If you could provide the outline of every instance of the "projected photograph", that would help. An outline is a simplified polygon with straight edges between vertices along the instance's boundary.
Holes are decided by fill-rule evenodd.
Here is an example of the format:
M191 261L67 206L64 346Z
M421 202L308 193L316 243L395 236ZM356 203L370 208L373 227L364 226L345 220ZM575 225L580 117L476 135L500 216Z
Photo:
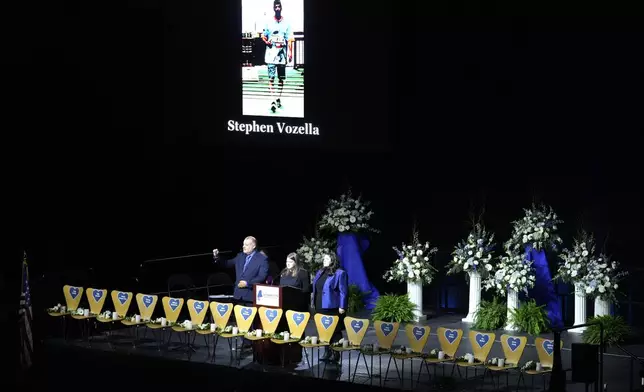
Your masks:
M248 116L269 116L299 118L304 118L304 0L242 0L242 57L241 61L242 73L242 114Z

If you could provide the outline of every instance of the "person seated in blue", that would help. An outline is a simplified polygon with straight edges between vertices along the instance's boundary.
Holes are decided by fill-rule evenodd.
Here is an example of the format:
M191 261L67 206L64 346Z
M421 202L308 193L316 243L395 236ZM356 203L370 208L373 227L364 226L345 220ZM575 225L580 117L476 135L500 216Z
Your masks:
M279 286L288 286L300 289L304 293L310 293L311 288L309 272L300 266L297 254L293 252L288 255L286 261L286 268L280 273L279 280Z
M343 336L345 311L348 305L348 277L346 272L338 267L337 259L331 255L325 255L323 258L323 268L317 272L313 282L313 292L315 311L322 314L339 316L340 320L335 330L330 343L334 343L340 340ZM338 361L340 353L330 350L327 345L323 361Z
M244 239L242 248L242 252L232 259L223 261L220 259L218 249L213 249L213 258L215 263L222 264L229 268L234 267L236 276L235 286L233 295L235 300L241 304L249 305L253 304L254 285L264 283L267 279L269 267L268 262L268 257L262 252L257 250L257 241L255 237L249 236Z

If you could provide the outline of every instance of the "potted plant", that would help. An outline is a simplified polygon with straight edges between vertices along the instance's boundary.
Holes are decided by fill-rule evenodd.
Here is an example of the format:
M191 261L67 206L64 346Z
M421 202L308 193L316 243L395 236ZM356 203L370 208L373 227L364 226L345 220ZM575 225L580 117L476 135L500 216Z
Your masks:
M384 279L389 282L396 281L407 284L408 295L411 302L415 307L414 314L414 321L420 320L423 316L422 290L423 284L431 284L437 270L432 264L433 258L437 251L437 248L431 247L429 242L420 242L418 232L414 229L411 244L407 244L403 243L401 249L393 247L398 256L392 267L384 274Z
M382 336L388 342L380 342L384 349L390 347L400 327L401 323L412 323L415 319L415 313L416 307L406 294L397 295L395 294L388 294L379 297L375 304L372 314L374 322L374 327L378 336Z
M509 247L506 251L506 255L502 257L498 264L498 268L494 275L489 277L488 281L485 282L486 287L493 288L500 295L505 296L507 292L507 324L505 329L512 331L517 330L517 327L512 324L512 314L515 309L519 307L518 293L521 291L527 292L528 289L534 287L536 277L534 269L532 267L532 262L527 260L524 254L520 250Z
M514 326L519 331L527 333L533 336L538 336L542 333L548 331L548 317L543 305L537 305L534 300L530 300L522 303L520 307L512 310L510 317L509 324Z
M562 250L558 272L554 279L573 284L575 288L575 312L574 325L585 324L587 320L586 311L586 288L589 287L589 267L595 259L595 242L592 235L582 231L577 238L575 238L572 250L566 249ZM568 331L575 333L582 333L586 327L579 327Z
M507 318L507 307L505 303L495 296L492 301L481 301L475 313L474 321L472 327L473 329L487 331L492 331L503 328L506 324Z
M449 275L465 272L469 277L469 309L466 317L461 321L470 323L474 322L476 312L481 302L481 283L482 279L488 279L490 275L494 273L493 255L494 243L494 234L487 232L483 226L476 223L466 239L457 245L452 253L453 257L447 266Z
M631 334L630 328L622 317L618 316L605 315L591 318L589 321L592 325L587 327L582 336L584 343L600 345L601 339L600 323L604 328L603 336L605 346L610 346L621 343L627 339Z

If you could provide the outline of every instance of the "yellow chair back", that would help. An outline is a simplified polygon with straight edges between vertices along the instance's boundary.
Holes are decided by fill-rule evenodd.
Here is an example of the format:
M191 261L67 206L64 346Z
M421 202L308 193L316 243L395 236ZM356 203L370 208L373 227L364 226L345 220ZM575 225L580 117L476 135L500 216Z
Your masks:
M250 331L255 317L257 312L257 308L239 305L235 305L234 308L236 323L240 333L244 333Z
M184 299L180 298L174 298L166 296L162 298L163 307L166 320L170 322L177 322L179 316L181 311L184 304Z
M63 288L66 304L67 310L76 310L79 306L82 296L84 289L81 287L66 285Z
M111 296L114 307L115 312L119 315L124 317L127 316L127 312L129 309L133 296L133 292L124 292L116 290L111 291Z
M95 314L100 314L104 306L107 294L107 289L100 289L88 288L86 292L89 304L90 309L90 313Z
M158 300L158 295L153 295L138 293L136 296L137 303L140 315L142 320L151 320L154 311Z
M405 328L406 335L408 340L409 346L414 353L419 353L423 352L429 337L431 329L431 327L427 326L407 324Z
M385 349L390 349L397 335L400 325L399 323L395 322L391 322L375 321L374 326L379 346Z
M539 360L543 367L552 368L553 364L554 340L537 337L535 340L535 345L537 352ZM563 347L563 341L561 341L560 347Z
M482 362L485 362L494 343L495 339L495 333L488 332L470 331L468 335L473 352L474 358Z
M518 365L520 362L523 353L527 343L527 337L523 336L514 336L506 334L503 334L500 339L505 358L507 364Z
M350 317L346 316L344 320L345 327L347 334L348 340L350 345L357 346L361 345L370 323L370 319L362 319Z
M305 332L306 327L310 318L310 312L298 312L291 310L287 310L286 313L287 321L290 335L294 338L302 338Z
M441 349L448 357L454 358L459 347L463 336L463 329L449 329L444 327L440 327L437 329L437 333Z
M270 333L275 333L276 330L283 314L283 310L265 307L261 306L258 310L263 331Z
M314 320L319 339L321 342L334 343L336 342L331 342L331 339L339 322L339 317L334 315L324 315L319 313L314 315Z
M194 326L199 325L204 323L205 316L207 315L209 306L209 301L200 301L192 299L188 299L187 303L190 316L191 322Z
M234 307L232 303L222 303L214 301L210 303L210 309L216 326L222 329L226 328Z

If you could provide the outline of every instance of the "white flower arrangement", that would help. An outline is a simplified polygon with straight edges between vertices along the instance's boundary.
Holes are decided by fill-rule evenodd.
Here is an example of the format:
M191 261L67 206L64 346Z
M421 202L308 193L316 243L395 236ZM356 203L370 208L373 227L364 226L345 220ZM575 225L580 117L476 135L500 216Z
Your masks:
M370 226L369 222L374 213L369 207L370 202L362 200L360 196L356 199L352 195L350 190L346 194L342 194L339 199L333 199L329 200L326 211L318 223L318 228L333 233L354 233L371 231L379 232Z
M506 243L506 247L510 247L524 249L526 245L530 246L534 249L540 251L547 247L556 248L556 245L563 241L557 233L557 225L563 223L551 207L543 205L536 206L534 203L531 209L524 209L526 215L520 220L513 222L513 227L512 238Z
M429 284L431 283L437 270L432 264L432 259L438 250L431 247L429 242L421 243L418 237L418 232L414 232L411 246L403 243L401 250L393 246L394 251L398 254L398 258L390 269L383 276L387 282L393 281L404 282L419 282Z
M488 277L483 284L485 290L493 289L500 295L505 296L509 288L517 292L522 291L527 292L528 289L534 287L536 278L534 269L532 267L532 262L526 259L525 255L522 251L513 249L507 249L506 254L499 261L496 272Z
M448 275L455 274L461 272L478 272L484 280L491 274L494 268L493 261L494 237L494 233L489 233L480 225L475 225L474 229L469 234L467 239L458 244L452 254L453 258L448 264Z
M608 301L612 303L617 303L616 293L619 287L619 282L629 273L625 271L619 271L619 263L615 261L611 262L608 256L602 254L594 260L588 266L588 272L584 280L586 294L595 297Z
M101 313L97 316L97 318L104 319L111 319L112 317L112 312L108 310Z
M335 253L333 250L335 242L316 237L308 239L304 238L303 242L296 252L301 259L302 263L307 266L306 268L311 274L323 267L323 257L326 255L330 255Z
M585 289L588 282L588 278L589 266L595 262L595 242L592 235L582 232L579 237L574 240L574 245L571 251L565 247L560 255L561 262L557 274L554 279L558 279L564 282L576 284L580 283L584 284Z
M523 372L531 370L536 370L536 362L531 360L531 361L526 362L521 368L522 373Z

